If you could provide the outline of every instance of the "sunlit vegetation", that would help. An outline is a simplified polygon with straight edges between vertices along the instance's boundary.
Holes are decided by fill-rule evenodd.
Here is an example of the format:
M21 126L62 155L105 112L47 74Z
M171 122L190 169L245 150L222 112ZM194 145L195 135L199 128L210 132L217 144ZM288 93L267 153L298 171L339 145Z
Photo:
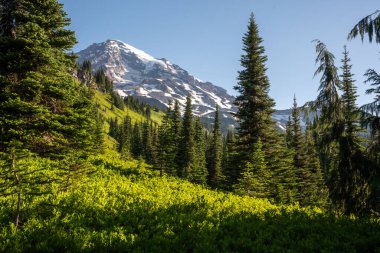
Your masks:
M356 91L348 50L344 48L340 70L335 64L335 57L321 41L316 42L316 74L322 77L316 98L307 108L321 113L303 130L300 126L300 110L295 99L285 134L278 132L271 116L275 104L268 94L270 86L265 64L267 59L253 14L249 20L248 31L243 37L243 53L236 89L239 93L235 103L240 108L235 115L239 124L237 131L230 129L225 137L221 132L218 106L211 132L203 127L199 118L194 117L190 94L182 115L178 101L172 101L165 113L130 96L122 98L113 89L113 84L103 70L93 70L90 62L77 63L74 55L66 53L75 43L74 33L66 28L70 23L57 0L34 1L24 0L0 1L0 252L324 252L380 252L379 185L379 125L379 76L375 70L369 70L366 75L372 86L367 92L375 95L374 102L359 108L356 104ZM371 29L378 27L378 17L372 19L376 13L359 22L350 33L351 38L367 35L378 37ZM362 131L370 133L363 138Z
M30 197L25 205L23 213L24 220L21 231L10 221L13 217L13 197L1 198L0 223L6 225L1 228L0 241L0 252L121 252L137 251L144 252L188 251L199 252L245 252L249 251L270 252L286 251L293 252L375 252L379 247L380 225L378 220L364 220L343 216L339 217L320 208L302 208L297 205L273 205L268 200L248 197L240 197L233 194L215 191L172 177L158 177L157 172L152 172L146 164L136 161L121 161L115 153L88 158L88 164L92 169L93 173L70 186L66 192L59 188L59 184L52 184L52 193L48 195Z

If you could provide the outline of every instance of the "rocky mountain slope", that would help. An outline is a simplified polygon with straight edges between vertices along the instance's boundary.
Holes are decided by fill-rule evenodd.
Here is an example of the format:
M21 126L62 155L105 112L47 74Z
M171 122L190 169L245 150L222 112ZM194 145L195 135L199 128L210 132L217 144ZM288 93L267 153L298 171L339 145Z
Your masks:
M179 66L163 58L159 59L152 56L130 45L118 40L106 40L108 41L93 44L84 50L78 52L79 58L79 63L87 60L91 61L94 71L102 67L114 83L114 90L118 92L122 97L132 95L147 103L158 107L163 110L168 106L169 100L178 100L182 108L184 108L187 94L191 94L192 98L194 115L201 117L203 122L209 124L213 122L215 105L219 105L221 112L221 120L222 128L225 132L229 125L237 125L231 113L236 112L237 108L233 103L235 98L227 93L226 90L211 83L200 80ZM276 121L279 129L284 130L288 117L291 113L291 110L279 110L274 113L273 117ZM306 119L302 119L303 125Z
M156 106L162 109L168 106L169 100L178 100L183 109L185 103L187 94L191 94L192 98L194 114L206 120L213 118L213 113L217 104L221 110L221 117L228 123L233 124L234 122L231 112L236 111L237 107L233 105L234 97L228 94L223 88L216 86L209 82L205 82L195 77L177 65L165 59L158 59L136 48L117 40L107 40L106 42L93 44L86 49L79 52L79 63L89 59L95 69L103 68L107 74L114 82L114 89L122 96L126 96L131 95L139 97L143 101Z

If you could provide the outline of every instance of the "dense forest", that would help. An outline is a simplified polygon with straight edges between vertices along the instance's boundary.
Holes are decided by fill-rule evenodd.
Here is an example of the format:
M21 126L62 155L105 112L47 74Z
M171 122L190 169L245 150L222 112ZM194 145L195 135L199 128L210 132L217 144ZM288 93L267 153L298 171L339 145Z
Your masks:
M187 97L185 108L180 108L178 101L172 101L164 112L131 96L122 98L113 89L113 84L104 69L94 70L90 62L77 63L76 55L70 52L76 41L74 32L67 29L70 21L58 0L0 0L0 225L0 252L171 252L380 252L380 75L373 68L365 73L369 87L366 93L374 95L374 102L359 107L356 102L357 92L348 48L342 45L342 58L338 62L324 43L316 40L315 76L320 78L320 85L314 101L300 108L295 97L285 133L279 131L272 117L276 103L269 95L270 84L266 71L267 58L253 13L243 39L242 69L238 74L236 105L239 109L234 115L238 123L237 129L231 127L225 136L220 129L219 107L215 105L215 118L212 126L204 126L193 113L191 95ZM348 39L365 38L380 44L380 12L375 12L362 20L349 31ZM316 115L302 128L300 121L300 113Z

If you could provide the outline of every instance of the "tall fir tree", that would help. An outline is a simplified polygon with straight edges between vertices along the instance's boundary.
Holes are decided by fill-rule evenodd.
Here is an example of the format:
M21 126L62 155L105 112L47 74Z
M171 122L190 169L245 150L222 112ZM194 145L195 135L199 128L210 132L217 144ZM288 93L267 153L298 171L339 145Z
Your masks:
M304 181L304 193L302 201L302 205L326 206L328 202L328 190L326 186L326 181L321 169L320 161L316 146L316 138L315 125L313 126L308 119L306 122L305 139L306 146L305 150L306 156L306 166L310 172L310 177Z
M185 110L182 123L181 132L181 136L178 151L178 176L185 178L189 178L192 172L194 160L194 120L193 116L192 107L191 97L189 94L186 99L186 103Z
M292 119L290 114L289 116L286 124L285 135L285 139L287 147L287 148L291 149L293 146L293 132Z
M23 147L42 156L59 156L72 150L76 154L96 148L95 137L96 128L95 111L91 106L90 95L86 87L80 84L73 75L76 67L74 56L66 52L76 43L74 32L66 29L70 22L63 10L62 5L55 0L37 1L16 0L3 2L0 20L0 82L0 114L1 136L0 151L7 149L10 140L16 140L23 143Z
M316 119L316 129L318 137L317 140L318 151L320 155L322 169L326 175L328 180L330 177L330 170L332 166L333 155L337 153L336 141L340 131L337 126L342 122L343 115L342 114L342 106L340 97L338 91L341 85L338 74L338 69L335 65L335 56L327 49L325 44L320 41L316 41L316 49L317 57L315 61L319 65L313 76L321 74L320 85L318 89L319 92L316 100L313 106L312 106L314 110L320 110L320 114Z
M209 165L208 180L209 185L216 188L222 186L224 179L224 177L222 173L222 134L220 129L219 108L217 104L215 110L215 115L212 144L211 151L210 161Z
M305 141L304 136L302 132L300 121L300 110L297 105L296 98L294 95L293 103L291 119L292 119L292 135L291 146L294 152L293 159L293 164L295 171L295 175L297 179L297 200L302 201L304 193L306 190L304 186L306 181L311 177L310 172L307 168L307 163L305 151Z
M332 171L333 179L331 195L335 203L347 214L354 213L359 214L368 208L364 204L367 203L368 194L367 162L363 152L362 141L359 137L359 133L364 130L359 129L359 114L356 102L356 89L351 71L350 59L346 46L344 48L342 63L341 85L342 95L342 104L344 117L339 125L340 134L338 139L339 151L337 159L336 170Z
M193 171L192 171L190 180L193 182L201 184L205 184L206 182L207 177L208 173L206 165L206 159L205 152L206 152L203 129L200 118L198 117L197 116L195 123L195 134L194 138L195 144L194 160Z
M173 132L175 136L175 140L178 141L179 141L181 133L181 119L180 106L178 100L175 100L174 105L172 116L172 126Z
M82 158L94 152L99 151L98 141L100 140L96 109L91 102L91 95L86 86L81 84L74 76L76 68L75 57L67 53L76 42L74 32L65 28L70 25L70 21L58 0L31 1L24 0L5 0L0 2L0 155L10 166L1 164L0 193L4 187L14 193L10 196L16 196L17 215L16 226L22 221L21 209L26 196L45 194L48 191L38 191L50 183L54 174L43 165L53 160L57 163L54 169L63 173L59 176L61 183L72 181L74 170L78 171L83 168L81 164ZM12 180L3 182L4 173L10 172L5 178L12 176ZM38 160L37 165L30 160Z
M143 147L142 138L141 123L135 122L134 126L133 127L131 143L131 151L134 157L134 158L138 159L144 155L143 152L144 151Z
M238 183L234 186L235 192L242 195L246 195L259 198L270 198L270 188L269 184L270 178L270 174L266 167L265 155L262 149L263 148L261 140L259 139L257 144L251 155L251 159L246 164L244 169L241 174L241 176L238 180Z
M341 81L337 74L337 69L334 64L334 57L327 49L323 43L317 42L317 49L318 56L316 61L320 63L320 67L317 70L315 74L322 73L321 83L316 103L321 109L321 115L317 122L317 126L319 137L318 143L327 180L327 185L329 189L329 195L335 207L347 214L354 213L358 214L364 212L367 206L365 206L368 193L368 184L365 174L368 161L363 154L358 135L358 119L357 109L355 104L356 98L351 69L350 61L346 48L344 52ZM342 90L343 94L341 98L337 90Z
M380 76L374 69L368 69L365 75L367 78L366 83L370 83L372 87L365 92L368 94L374 94L374 101L370 103L364 105L359 109L362 111L361 116L361 121L364 127L370 130L370 136L368 145L367 150L368 156L373 163L369 166L370 171L369 173L371 178L370 183L370 197L369 204L372 209L380 213Z
M238 131L238 138L235 146L237 154L235 161L238 163L235 165L242 169L247 161L249 161L250 154L257 144L258 139L261 139L267 163L267 169L270 170L274 177L271 183L272 191L274 195L288 196L287 199L291 199L292 194L290 192L294 185L294 179L290 179L288 176L293 174L291 163L291 159L285 149L285 143L281 139L271 116L274 111L274 100L268 96L270 86L266 71L265 63L267 59L264 48L261 44L263 40L258 33L258 28L252 13L248 27L248 32L243 36L244 52L241 58L241 63L243 70L239 72L238 80L239 80L238 86L233 87L241 94L236 97L235 103L238 107L238 111L235 115L239 124ZM283 185L283 187L278 188L279 185Z
M236 140L235 136L235 132L234 128L230 126L227 130L227 134L225 138L224 151L223 167L222 168L223 174L225 177L225 183L224 187L229 190L231 190L233 185L237 180L239 176L239 171L237 168L236 163L233 159L237 157L235 149L235 144Z
M171 102L170 102L162 123L158 128L158 138L157 153L158 151L157 158L157 163L159 163L155 166L159 168L161 177L165 173L166 173L172 176L177 176L177 166L175 162L177 153L176 154L177 146L176 137L172 129L172 115Z
M273 107L275 104L272 98L268 95L270 86L268 78L266 75L266 65L267 57L264 55L265 51L262 45L263 40L258 33L258 28L252 13L251 15L247 33L243 36L244 54L241 58L241 64L244 69L240 71L238 77L239 83L233 88L240 93L236 98L235 103L238 107L238 111L236 115L239 124L238 131L238 141L237 143L238 151L241 156L241 161L244 163L249 160L250 153L259 138L261 139L264 145L264 149L269 149L268 145L273 134L273 122L271 116L274 111Z
M150 164L153 164L153 144L151 127L150 122L146 121L145 121L142 126L142 136L143 152L145 161Z

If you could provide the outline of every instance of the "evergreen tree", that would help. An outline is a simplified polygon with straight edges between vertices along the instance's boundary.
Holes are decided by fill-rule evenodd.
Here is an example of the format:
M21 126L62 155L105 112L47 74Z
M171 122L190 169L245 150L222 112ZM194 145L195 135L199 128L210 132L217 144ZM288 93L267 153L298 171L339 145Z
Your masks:
M238 183L234 186L235 190L238 194L250 196L260 198L268 198L270 195L270 188L269 186L270 174L266 166L265 155L262 149L263 148L261 140L259 139L254 151L252 153L250 161L247 162L243 171L240 178L238 179Z
M180 140L181 130L181 118L179 102L176 100L175 100L173 112L172 117L173 132L175 136L175 140L178 141Z
M168 174L173 176L177 175L175 160L177 154L176 152L178 143L176 141L175 135L172 129L172 116L171 103L169 103L169 106L161 124L158 129L158 140L157 151L158 153L157 158L157 162L158 162L157 166L160 170L161 177L164 173L164 172Z
M264 48L261 44L263 40L258 36L258 29L252 13L248 27L248 32L244 35L243 40L244 45L243 49L245 52L241 59L241 64L244 69L240 71L238 76L239 84L233 88L241 94L236 97L235 103L238 107L238 111L236 115L239 124L238 133L239 138L237 144L238 151L241 156L241 161L244 163L249 160L250 153L259 138L262 140L265 150L269 150L268 144L272 138L274 123L271 118L272 113L275 112L273 108L275 104L273 100L268 96L270 86L266 71L265 63L267 59Z
M302 201L304 193L307 191L304 186L306 181L311 177L310 172L306 166L307 164L305 152L305 140L302 131L300 123L300 111L297 105L296 99L294 95L294 99L292 111L292 125L291 123L292 129L292 134L291 147L294 153L293 158L293 164L295 171L295 175L297 179L297 190L298 188L297 196L298 201Z
M307 205L324 206L327 204L328 194L328 190L325 183L325 179L322 172L319 158L318 153L316 147L315 140L317 139L313 125L307 119L306 126L305 140L306 146L306 166L310 173L310 177L304 181L304 190L303 195L302 204Z
M369 170L369 177L373 179L370 180L370 198L369 203L372 209L380 213L380 144L380 76L374 69L368 69L365 75L367 78L366 83L370 83L373 88L368 89L366 93L375 95L373 102L364 105L360 108L362 112L361 114L362 122L363 126L370 130L369 142L367 149L368 156L371 161L371 165L368 166Z
M289 115L286 125L285 139L287 147L287 148L291 149L293 146L293 129L291 116Z
M191 181L197 183L201 184L205 184L208 172L206 166L205 145L204 140L203 127L201 123L201 121L199 117L197 117L195 123L195 133L194 140L195 144L194 161L193 170L191 174Z
M239 83L234 88L241 94L237 96L235 103L238 107L238 111L235 115L239 123L238 132L238 139L235 146L237 154L235 161L237 162L236 166L242 168L249 159L251 151L255 149L258 139L261 139L267 163L267 169L270 170L274 177L270 186L274 195L280 195L287 196L287 199L291 199L292 193L290 193L294 187L294 180L287 177L293 174L291 163L291 159L285 149L285 144L281 140L276 128L275 124L271 117L273 112L275 103L268 95L270 86L266 71L265 63L267 59L264 48L261 44L263 40L258 34L258 29L252 13L248 27L248 32L244 35L243 40L245 54L241 57L241 64L244 69L240 71L238 77ZM280 189L274 190L281 184L285 185Z
M314 75L322 74L320 81L320 85L318 89L319 93L312 109L320 109L320 114L316 121L317 142L318 150L320 156L322 169L328 181L331 177L331 170L334 170L333 162L334 158L334 154L338 154L336 142L341 132L341 123L343 118L341 100L338 93L341 84L338 75L338 70L334 63L335 59L334 55L330 52L322 42L317 41L316 49L317 55L316 62L319 66Z
M101 114L97 111L96 112L96 129L94 133L95 137L96 148L100 154L104 152L104 137L103 133L104 119Z
M131 147L131 151L134 157L137 159L142 156L143 156L143 147L142 140L141 125L137 122L136 121L133 127L132 136Z
M240 170L237 170L236 163L233 159L237 157L234 147L235 147L235 141L236 141L234 128L230 127L229 127L227 131L226 139L224 149L224 163L222 171L223 171L223 175L225 176L225 188L230 189L234 183L238 181L237 180L240 175L238 174Z
M153 151L152 134L149 122L147 121L146 120L143 124L142 134L143 152L145 160L148 163L153 164Z
M77 72L78 79L84 84L88 87L92 84L94 76L93 75L92 69L92 65L90 61L84 61L81 65Z
M181 135L181 140L179 144L178 155L178 176L185 178L189 178L192 172L194 160L194 122L192 110L191 97L189 94L186 99L186 103L185 112L183 118L182 128Z
M105 93L111 93L113 90L113 84L111 80L107 77L103 69L101 68L97 70L94 75L95 81L97 83L98 87L99 90Z
M112 105L113 105L122 110L124 110L124 101L120 95L116 92L112 91L111 93Z
M219 108L216 104L215 115L215 119L214 124L212 144L211 151L211 157L209 169L208 181L210 186L215 187L219 187L222 185L224 178L222 172L222 136L220 128L219 115Z
M158 143L159 139L158 134L158 130L157 123L151 122L150 124L150 128L152 143L152 148L151 152L152 156L152 164L155 165L156 165L158 160L157 161L158 153Z
M26 149L43 156L57 157L73 149L77 150L77 154L96 149L95 139L96 123L87 88L76 81L73 75L75 67L75 58L66 52L76 43L74 32L64 28L71 23L61 5L56 0L34 1L20 0L16 1L2 1L0 16L0 26L2 30L0 34L0 114L1 136L0 151L6 151L11 140L20 141Z
M346 48L344 52L341 80L337 77L337 69L334 65L334 56L328 51L323 43L318 42L317 47L318 56L317 61L321 64L316 73L323 73L321 81L320 92L317 99L317 104L321 109L321 114L317 125L319 132L319 146L323 157L322 163L327 174L327 184L329 188L329 194L335 206L347 214L352 213L362 213L365 209L366 198L368 197L367 187L368 183L365 174L368 161L363 154L358 135L358 119L357 109L355 104L356 98L351 71L350 60ZM339 98L338 89L341 89L344 94Z
M362 150L361 141L358 134L361 130L359 127L359 116L356 104L356 89L351 71L350 60L346 46L343 53L342 66L341 84L343 112L344 116L340 125L340 133L338 141L339 149L339 154L337 158L337 169L333 171L331 195L334 201L342 210L348 214L353 213L360 213L366 209L365 203L368 197L367 187L368 181L366 177L367 163Z
M20 226L22 221L22 207L27 200L26 196L49 194L49 186L59 173L61 178L71 179L72 174L63 169L83 168L80 158L85 157L90 153L99 151L99 125L96 118L97 113L91 102L91 95L86 87L80 83L74 76L76 65L74 55L66 53L74 46L76 40L73 32L64 28L71 24L61 5L55 0L36 1L18 0L0 1L0 157L0 193L15 197L16 215L16 226ZM64 161L67 157L72 157L71 162L63 167L57 161ZM52 172L47 164L56 163Z

